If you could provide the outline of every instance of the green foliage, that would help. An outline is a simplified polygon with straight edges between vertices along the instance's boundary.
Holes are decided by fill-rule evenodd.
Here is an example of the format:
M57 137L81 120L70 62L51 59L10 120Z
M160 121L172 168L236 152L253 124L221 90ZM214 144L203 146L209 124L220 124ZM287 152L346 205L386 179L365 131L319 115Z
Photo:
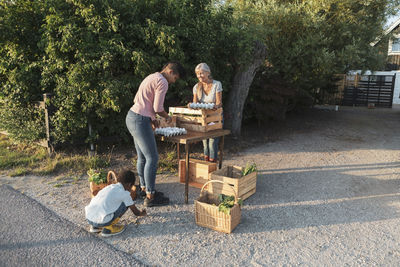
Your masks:
M230 4L235 7L235 11L239 13L248 13L248 10L254 10L251 16L253 24L261 25L265 28L260 33L267 48L267 58L266 67L257 76L272 76L279 77L290 88L297 88L298 92L309 95L313 99L317 99L320 93L324 91L329 92L333 90L335 81L334 75L356 69L367 70L378 70L383 69L386 51L382 51L379 47L373 47L369 44L382 34L385 17L395 9L398 10L400 1L396 0L381 0L359 1L342 0L290 1L282 0L268 1L258 0L252 1L230 0ZM248 95L249 99L257 99L264 88L254 83ZM282 97L277 104L277 110L281 106L290 105L289 97ZM247 113L252 112L255 107L251 105ZM268 83L268 80L263 80L263 84Z
M21 138L38 139L42 137L44 131L42 127L37 127L35 131L25 130L30 133L18 134L34 122L38 124L44 119L35 112L28 117L17 109L27 110L33 101L40 101L44 92L53 94L53 101L56 111L52 119L54 127L52 134L55 142L93 141L102 136L118 135L125 140L129 138L124 119L138 87L145 76L160 69L168 60L179 60L187 67L190 74L187 81L181 81L171 86L166 98L166 110L169 104L183 104L191 98L191 88L195 83L194 66L200 62L207 62L213 69L214 76L225 84L231 79L233 71L230 63L231 49L234 45L230 33L232 11L228 8L216 7L211 0L188 1L156 0L152 1L138 0L90 1L76 0L6 1L1 2L1 22L0 32L4 34L0 44L0 80L2 87L0 98L6 105L0 107L1 127ZM89 122L93 130L91 136L87 136Z
M111 1L59 0L22 0L16 1L0 0L0 128L8 131L16 139L33 141L45 137L43 111L36 109L32 102L42 100L43 93L52 93L55 112L52 121L54 128L52 135L56 142L94 141L103 136L117 135L126 140L130 138L124 119L139 85L146 75L160 70L163 64L170 60L180 60L190 73L188 79L170 86L165 106L183 104L191 99L191 88L197 81L193 68L200 62L207 62L211 67L214 78L222 82L224 89L223 97L227 98L235 72L249 63L254 40L262 40L267 46L268 71L277 74L290 85L306 91L313 95L316 89L327 90L332 82L332 75L345 72L350 69L377 69L383 62L377 48L368 45L381 33L385 15L390 11L389 6L396 7L398 0L375 0L361 1L339 0L307 1L272 1L152 0L115 0ZM92 128L92 135L88 136L89 123Z
M231 208L234 207L235 201L235 200L234 196L228 196L223 194L219 194L218 197L219 203L218 207L219 211L229 215L230 213ZM241 199L239 199L238 202L239 205L242 205L243 203Z
M99 169L109 167L111 163L111 160L112 150L108 156L100 156L96 154L96 155L89 157L88 162L89 168L94 169Z
M107 183L107 174L105 171L101 171L93 169L90 169L87 171L88 177L89 182L93 182L98 185L99 184L103 183Z
M42 11L43 5L42 1L30 1L26 0L16 1L11 1L1 0L0 5L0 82L1 87L0 92L0 128L8 131L14 139L20 140L31 141L37 140L43 137L45 132L43 116L43 112L36 110L33 106L33 101L37 101L41 100L42 91L40 86L41 70L41 60L42 54L37 44L41 41L39 32L44 16Z
M251 163L247 163L245 168L242 171L242 176L244 176L257 171L257 167L255 163L249 164Z

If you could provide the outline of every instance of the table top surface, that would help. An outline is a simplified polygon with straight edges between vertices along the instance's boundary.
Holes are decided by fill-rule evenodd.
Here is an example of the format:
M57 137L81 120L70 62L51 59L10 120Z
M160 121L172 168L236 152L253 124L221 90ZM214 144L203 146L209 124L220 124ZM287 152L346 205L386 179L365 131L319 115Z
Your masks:
M200 132L188 131L187 134L183 135L174 136L168 137L162 136L161 139L163 141L168 141L183 144L188 144L197 142L201 141L205 139L214 138L223 136L231 134L230 130L222 129L217 129L219 130L215 130L207 132Z

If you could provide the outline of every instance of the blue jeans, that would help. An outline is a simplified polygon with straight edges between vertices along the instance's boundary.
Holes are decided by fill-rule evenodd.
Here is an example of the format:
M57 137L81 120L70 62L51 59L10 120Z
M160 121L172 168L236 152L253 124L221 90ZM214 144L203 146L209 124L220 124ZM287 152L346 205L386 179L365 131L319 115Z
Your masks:
M209 156L210 159L215 159L215 161L218 157L218 149L219 139L221 138L211 138L209 139L203 140L203 146L204 154L205 156Z
M134 140L135 148L138 156L137 163L137 171L139 176L141 188L145 188L147 193L155 194L155 185L157 166L159 158L157 148L155 137L151 125L151 119L152 118L140 115L130 110L129 111L126 117L126 125Z
M204 140L203 141L203 146L204 156L209 156L210 159L218 160L218 146L220 138L219 137L217 138L212 138ZM222 125L224 122L223 113L222 116Z
M113 220L114 221L117 217L120 217L124 215L127 210L128 209L124 203L121 203L120 207L114 212L114 216L113 217L109 222L101 224L96 223L89 220L87 220L89 224L95 227L102 227L109 226Z

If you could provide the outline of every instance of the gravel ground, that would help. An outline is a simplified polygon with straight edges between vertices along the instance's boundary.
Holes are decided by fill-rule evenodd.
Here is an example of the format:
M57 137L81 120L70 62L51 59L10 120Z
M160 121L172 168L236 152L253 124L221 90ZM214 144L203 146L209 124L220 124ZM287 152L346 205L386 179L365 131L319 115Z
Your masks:
M194 220L194 201L199 195L199 189L189 188L189 205L184 205L184 186L178 183L178 177L164 175L157 178L158 190L165 192L171 199L172 205L165 207L149 208L147 217L139 218L128 212L121 221L128 225L124 234L104 240L116 248L131 255L145 264L163 266L228 266L305 265L309 266L334 265L397 266L400 261L400 228L400 195L399 191L400 161L400 109L341 108L337 112L328 106L307 112L300 116L290 116L278 132L271 133L271 129L259 131L256 139L246 139L253 146L236 153L226 153L224 164L245 166L247 162L256 162L258 169L257 192L244 202L241 221L232 234L224 234L197 226ZM48 182L50 178L29 176L13 178L1 175L0 184L8 184L36 200L61 216L83 228L88 229L84 219L84 207L90 200L87 180L82 178L58 188ZM142 202L138 202L138 207L142 209Z

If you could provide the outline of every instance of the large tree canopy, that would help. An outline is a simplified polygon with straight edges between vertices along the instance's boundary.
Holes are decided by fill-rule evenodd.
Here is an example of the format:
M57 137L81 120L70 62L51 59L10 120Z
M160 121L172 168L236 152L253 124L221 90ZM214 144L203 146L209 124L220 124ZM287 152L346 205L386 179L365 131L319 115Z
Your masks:
M15 2L1 1L2 24L0 31L8 34L1 39L0 62L1 66L0 81L6 90L2 90L1 125L17 137L32 120L32 116L26 117L22 111L28 109L33 101L41 100L43 92L52 93L56 112L53 117L54 129L53 134L56 141L63 142L87 137L88 123L94 128L91 138L107 135L116 135L126 136L124 117L132 103L133 97L142 79L152 72L159 71L164 64L171 60L181 61L191 74L187 80L179 82L171 87L167 96L167 102L178 103L186 99L192 94L191 87L195 84L194 67L200 62L206 62L213 68L213 74L225 84L229 84L232 74L232 68L229 64L235 46L230 34L232 9L214 6L209 0L190 1L140 0L89 1L77 0L44 0L34 1L23 0ZM30 138L35 139L39 134L31 132ZM18 123L11 122L14 117L18 117Z
M224 90L223 95L227 117L226 124L236 136L240 135L245 100L254 92L263 92L254 87L266 82L271 75L277 75L289 86L310 93L317 88L324 89L329 87L333 74L342 73L350 69L376 69L382 61L377 50L369 45L382 31L386 13L399 1L379 0L351 1L347 0L295 1L270 1L150 0L24 0L14 1L0 0L0 127L22 140L35 140L44 135L43 116L33 107L33 102L41 99L43 93L52 93L56 112L53 118L54 127L53 136L59 142L95 139L100 136L117 135L126 139L127 133L124 123L124 118L139 84L146 75L159 70L169 60L180 60L191 75L185 80L171 86L167 95L167 104L185 104L190 98L196 80L193 69L199 62L207 62L211 67L214 77L222 82ZM88 124L93 128L92 136L88 136ZM251 86L254 78L261 82ZM259 77L268 77L265 81ZM263 72L257 72L262 67Z
M383 68L385 57L376 47L370 45L382 32L387 15L398 7L399 1L378 0L362 1L341 0L295 1L282 0L270 1L256 0L250 1L232 0L223 2L234 7L234 17L245 17L244 27L254 30L256 24L257 38L266 46L266 65L258 75L266 78L261 84L268 83L271 77L277 77L287 86L315 97L314 92L332 89L335 74L344 73L352 69L364 69L378 70ZM271 92L258 88L242 88L243 96L247 97L246 91L250 91L252 101L263 101L260 105L269 105L264 101L269 97L262 97L262 93L267 94ZM240 135L240 125L233 125L232 129L236 135ZM237 99L231 98L229 105L235 106ZM240 122L242 113L236 111L237 118ZM261 85L253 83L253 87Z

